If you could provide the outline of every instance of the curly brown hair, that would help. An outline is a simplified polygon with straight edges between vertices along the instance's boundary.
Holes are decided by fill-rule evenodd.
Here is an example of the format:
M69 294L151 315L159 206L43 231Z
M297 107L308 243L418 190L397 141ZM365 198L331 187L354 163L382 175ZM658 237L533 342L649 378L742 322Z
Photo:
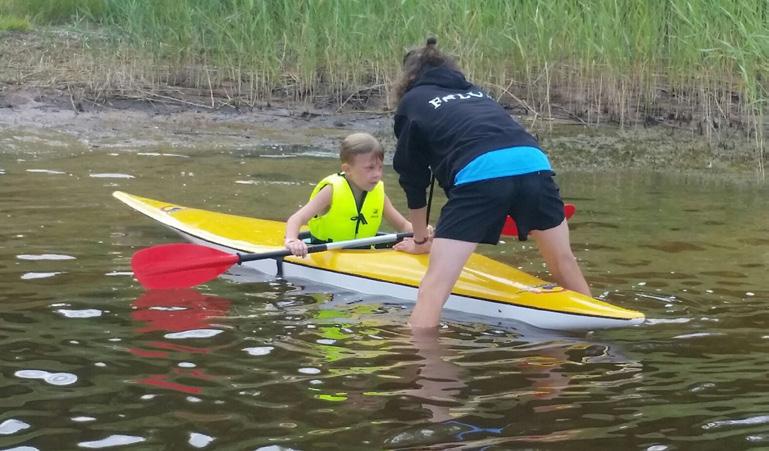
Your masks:
M398 104L405 93L410 89L411 85L423 75L429 69L440 66L445 66L453 70L461 72L453 57L446 54L437 49L437 39L433 36L427 38L425 46L413 48L404 55L402 69L401 73L395 83L393 91L396 105Z

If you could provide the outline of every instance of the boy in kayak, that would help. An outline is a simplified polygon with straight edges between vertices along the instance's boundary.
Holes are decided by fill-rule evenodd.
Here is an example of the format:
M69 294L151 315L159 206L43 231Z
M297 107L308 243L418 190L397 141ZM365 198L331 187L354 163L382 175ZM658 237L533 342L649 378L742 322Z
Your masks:
M519 124L493 99L477 86L469 82L454 61L437 49L435 38L429 38L425 46L411 51L404 56L402 73L395 88L398 105L394 120L394 131L398 141L393 163L407 198L410 220L415 226L413 239L407 239L397 245L396 249L412 253L430 253L428 269L420 284L417 301L409 322L413 328L438 326L442 308L469 257L479 243L497 244L507 213L517 222L519 240L524 241L531 234L556 283L566 288L590 296L590 291L570 247L569 230L564 215L564 208L549 160L534 137ZM449 197L438 219L434 240L429 237L426 228L426 187L430 184L431 172Z
M307 253L307 244L299 238L300 227L308 223L312 242L322 242L341 241L376 236L383 217L395 229L400 232L412 232L412 224L396 210L385 193L382 179L384 151L377 139L366 133L356 133L348 136L342 142L340 152L341 172L330 175L319 182L311 194L309 202L290 217L286 224L286 232L284 244L294 255L304 257Z

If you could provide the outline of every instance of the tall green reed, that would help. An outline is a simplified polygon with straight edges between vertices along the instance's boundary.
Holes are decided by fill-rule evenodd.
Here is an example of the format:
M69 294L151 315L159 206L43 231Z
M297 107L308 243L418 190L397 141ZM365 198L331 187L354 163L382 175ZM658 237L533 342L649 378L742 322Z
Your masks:
M439 46L456 55L471 79L490 88L493 94L529 113L533 121L565 113L589 124L608 118L621 124L670 117L688 122L709 136L728 123L746 129L763 150L765 107L769 95L766 77L769 61L769 2L758 0L727 2L720 0L429 0L57 0L0 0L0 9L35 18L36 22L61 22L84 16L107 29L111 44L101 56L107 67L116 54L133 61L131 78L150 84L171 85L206 90L251 103L277 96L342 104L357 94L383 95L398 72L402 53L431 34L438 36Z

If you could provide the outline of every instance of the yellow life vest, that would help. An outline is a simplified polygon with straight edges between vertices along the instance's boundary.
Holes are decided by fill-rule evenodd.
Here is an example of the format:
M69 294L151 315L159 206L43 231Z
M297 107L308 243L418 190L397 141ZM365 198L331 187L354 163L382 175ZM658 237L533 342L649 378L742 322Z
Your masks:
M375 236L381 223L383 214L385 196L383 182L379 181L375 187L369 192L363 192L362 208L358 209L352 189L343 172L330 175L319 182L311 194L310 199L314 198L322 188L328 185L332 185L332 197L328 211L324 214L311 218L308 223L312 236L316 239L322 241L342 241Z

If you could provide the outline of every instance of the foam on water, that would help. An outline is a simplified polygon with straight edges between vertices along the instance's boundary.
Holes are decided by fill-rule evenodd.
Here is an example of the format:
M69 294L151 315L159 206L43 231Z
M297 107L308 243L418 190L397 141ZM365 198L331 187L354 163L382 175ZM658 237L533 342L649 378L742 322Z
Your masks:
M48 375L44 378L45 382L46 382L52 385L62 386L65 385L70 385L74 383L78 380L77 376L73 374L61 372L62 373L52 373Z
M265 347L257 347L243 348L242 350L247 352L249 355L256 356L261 356L270 354L271 352L274 348L269 346Z
M22 421L18 420L12 418L7 420L0 423L0 435L8 435L13 434L19 431L30 428L30 425Z
M118 446L128 445L143 442L147 439L137 436L115 434L101 440L82 442L78 443L78 446L85 448L104 448Z
M70 385L74 383L78 380L77 376L73 374L64 372L51 373L43 370L20 370L13 373L17 377L27 379L41 379L49 384L59 386L66 385Z
M207 338L215 336L223 332L222 330L212 329L194 329L194 330L165 334L164 337L170 339L177 339L200 338Z
M94 178L112 178L129 179L133 179L136 177L135 176L127 174L117 173L92 173L88 176Z
M645 324L649 325L664 324L682 324L690 322L692 320L689 318L674 318L670 319L658 318L657 319L651 318L646 318Z
M30 272L23 274L20 278L24 280L29 280L47 278L53 277L57 275L62 274L62 272Z
M20 370L13 373L17 377L28 379L43 379L51 373L41 370Z
M236 180L235 182L236 184L255 185L284 185L293 186L302 185L302 182L288 181L274 181L252 180Z
M203 448L209 445L212 441L216 440L213 437L199 433L191 432L189 435L188 443L192 446L196 448Z
M35 173L43 173L48 174L59 175L66 174L66 173L62 171L43 169L27 169L26 172Z
M264 154L259 156L261 157L259 158L273 158L277 159L292 158L296 158L297 156L298 155L288 154Z
M71 420L75 422L89 422L97 420L95 419L97 418L86 416L78 416L76 417L72 417Z
M717 336L721 336L725 334L719 333L710 333L704 332L702 333L695 333L678 335L673 337L675 339L680 339L697 338L704 337Z
M55 261L60 260L73 260L77 258L69 255L55 254L20 254L22 255L17 255L17 259L24 260L36 261L41 260L51 260Z
M58 309L57 312L68 318L85 318L98 317L102 315L102 311L97 309L69 310L71 309Z
M759 415L761 416L748 417L748 418L732 420L722 420L710 422L702 426L703 429L712 429L724 427L735 426L747 426L760 425L769 423L769 415Z
M133 274L133 272L127 271L114 271L103 274L106 276L132 276Z
M162 157L173 157L186 158L190 158L189 156L185 155L168 153L150 152L139 152L136 154L141 156Z

